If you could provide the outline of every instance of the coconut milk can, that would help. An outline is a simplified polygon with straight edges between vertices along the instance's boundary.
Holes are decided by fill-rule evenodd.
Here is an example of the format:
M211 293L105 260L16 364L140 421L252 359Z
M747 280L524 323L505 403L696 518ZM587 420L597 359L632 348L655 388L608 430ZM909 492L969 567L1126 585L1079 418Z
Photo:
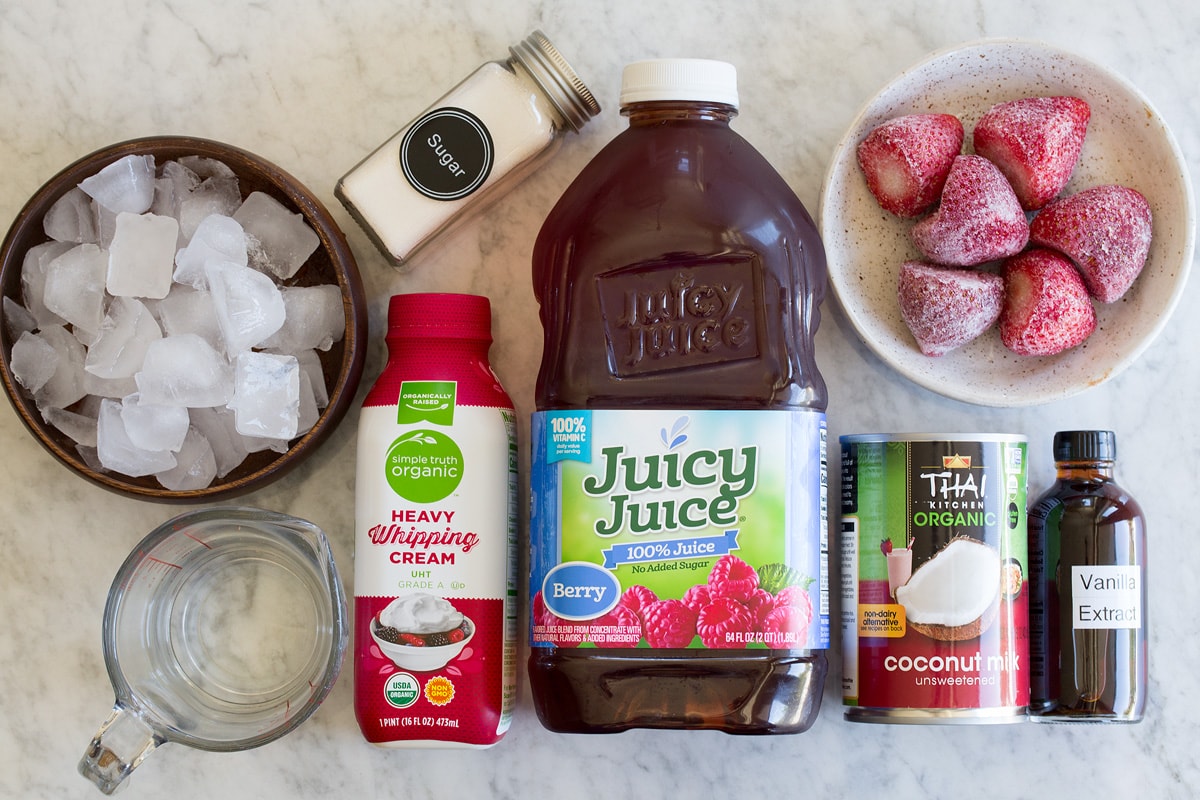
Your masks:
M903 723L981 723L1022 721L1029 698L1026 511L1026 443L1023 436L977 434L853 435L842 437L842 514L841 529L844 716L849 720Z

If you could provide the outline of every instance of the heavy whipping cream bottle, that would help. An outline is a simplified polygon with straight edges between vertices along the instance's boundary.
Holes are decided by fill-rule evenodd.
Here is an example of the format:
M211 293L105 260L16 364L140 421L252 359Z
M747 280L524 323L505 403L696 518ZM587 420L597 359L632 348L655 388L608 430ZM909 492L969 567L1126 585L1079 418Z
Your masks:
M355 710L360 727L368 742L391 747L487 747L498 742L510 725L515 692L517 594L515 580L517 454L513 405L488 364L491 318L487 297L453 294L405 294L390 298L387 365L364 401L359 424L357 452L355 547Z

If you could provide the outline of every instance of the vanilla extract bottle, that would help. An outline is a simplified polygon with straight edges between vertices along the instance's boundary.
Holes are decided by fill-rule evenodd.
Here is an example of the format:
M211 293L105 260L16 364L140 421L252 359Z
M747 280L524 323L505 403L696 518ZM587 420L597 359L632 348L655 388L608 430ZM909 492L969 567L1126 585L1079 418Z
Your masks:
M1144 714L1147 691L1147 641L1146 524L1140 505L1114 481L1115 435L1110 431L1068 431L1054 435L1057 481L1031 508L1028 515L1030 571L1031 673L1030 718L1042 722L1094 721L1099 722L1139 722Z

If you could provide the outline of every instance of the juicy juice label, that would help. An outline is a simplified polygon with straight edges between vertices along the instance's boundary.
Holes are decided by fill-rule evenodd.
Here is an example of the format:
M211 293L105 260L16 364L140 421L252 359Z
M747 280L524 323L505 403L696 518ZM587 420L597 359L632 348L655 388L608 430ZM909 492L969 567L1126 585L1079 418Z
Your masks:
M846 706L868 709L1007 710L1024 708L1029 698L1025 440L1017 437L980 435L979 440L901 440L872 436L842 436L843 699Z
M364 405L359 424L355 556L355 697L358 720L368 742L401 744L415 740L483 746L495 743L510 725L515 691L516 622L515 549L517 530L515 508L517 467L514 418L511 409L458 405L455 381L404 381L388 405Z
M533 647L825 649L829 641L826 502L825 415L811 410L576 410L536 412L532 423L531 598L531 643Z

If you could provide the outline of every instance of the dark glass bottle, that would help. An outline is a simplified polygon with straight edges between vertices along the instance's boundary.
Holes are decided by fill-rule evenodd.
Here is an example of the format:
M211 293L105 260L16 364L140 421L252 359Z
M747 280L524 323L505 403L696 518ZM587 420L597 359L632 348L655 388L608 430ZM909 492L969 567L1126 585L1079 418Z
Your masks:
M1115 437L1111 431L1073 431L1057 433L1053 441L1058 480L1031 508L1028 516L1030 545L1031 683L1030 719L1051 722L1075 721L1136 722L1143 717L1147 691L1147 610L1145 517L1137 502L1114 481Z

